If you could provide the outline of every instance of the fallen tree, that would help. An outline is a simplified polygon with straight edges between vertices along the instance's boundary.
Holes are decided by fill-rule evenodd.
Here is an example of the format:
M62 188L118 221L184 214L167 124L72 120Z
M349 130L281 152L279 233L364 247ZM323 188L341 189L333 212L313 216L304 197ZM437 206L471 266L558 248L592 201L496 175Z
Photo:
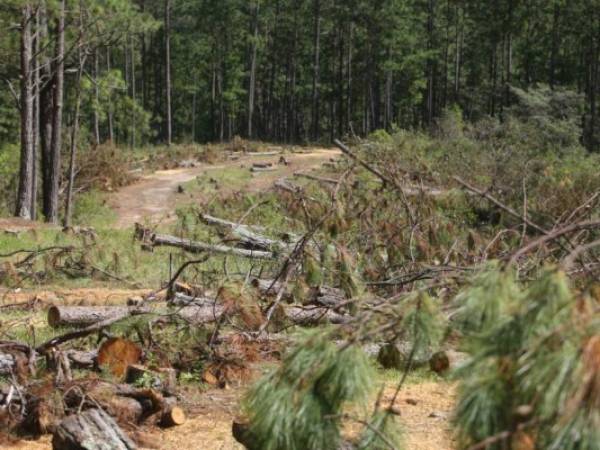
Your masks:
M268 251L263 251L243 249L222 245L216 245L180 238L174 236L161 234L155 234L151 236L151 242L152 246L164 246L180 248L190 253L214 253L223 254L247 258L268 260L275 259L275 253Z

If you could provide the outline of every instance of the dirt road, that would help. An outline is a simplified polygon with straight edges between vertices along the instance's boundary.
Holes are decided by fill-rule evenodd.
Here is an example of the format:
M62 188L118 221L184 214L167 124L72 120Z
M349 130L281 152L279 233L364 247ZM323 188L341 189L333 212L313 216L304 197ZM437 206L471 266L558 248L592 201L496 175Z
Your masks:
M253 156L249 154L238 159L214 165L200 163L197 167L158 171L143 178L138 182L122 189L110 197L109 204L117 214L117 227L126 228L144 220L159 221L163 219L173 211L176 200L178 186L188 182L205 173L244 166L249 168L253 162L273 162L276 170L257 174L238 190L249 192L267 189L279 178L293 175L294 172L320 167L322 163L340 155L340 151L329 149L313 149L309 152L303 153L292 153L283 155L289 165L277 164L281 155L269 156ZM223 190L227 192L226 185Z

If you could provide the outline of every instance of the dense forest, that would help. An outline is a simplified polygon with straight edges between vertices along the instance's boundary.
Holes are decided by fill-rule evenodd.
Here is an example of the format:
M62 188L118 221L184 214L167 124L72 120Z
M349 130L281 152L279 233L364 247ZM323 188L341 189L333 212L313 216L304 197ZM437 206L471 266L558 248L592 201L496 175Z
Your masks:
M366 135L377 129L427 128L449 107L459 108L468 121L490 115L501 119L512 102L511 87L526 88L543 84L555 90L568 89L585 97L580 115L583 143L590 151L599 150L598 95L600 88L600 4L594 1L537 1L415 0L350 1L318 0L227 1L151 0L128 1L66 0L29 1L9 0L0 6L0 23L5 32L0 40L2 88L0 92L0 145L22 143L18 214L26 218L34 214L28 198L34 197L36 165L41 166L44 216L51 221L57 221L59 178L62 154L108 141L133 147L149 143L228 140L235 136L282 142L305 142Z
M592 0L563 1L393 0L369 1L302 0L212 1L166 0L106 1L3 1L0 19L5 32L0 42L2 79L0 143L16 141L15 95L20 98L19 80L30 76L33 97L40 91L43 109L64 73L66 125L72 125L76 103L78 66L82 65L82 133L95 143L110 139L121 144L186 140L222 140L237 136L289 142L312 141L350 134L365 135L376 129L427 127L447 106L458 105L470 121L486 115L502 117L503 111L511 102L509 86L525 88L543 83L554 89L571 89L585 96L583 140L590 149L598 150L598 92L600 88L600 4Z
M0 275L0 448L55 450L89 449L408 450L600 450L600 0L0 0Z

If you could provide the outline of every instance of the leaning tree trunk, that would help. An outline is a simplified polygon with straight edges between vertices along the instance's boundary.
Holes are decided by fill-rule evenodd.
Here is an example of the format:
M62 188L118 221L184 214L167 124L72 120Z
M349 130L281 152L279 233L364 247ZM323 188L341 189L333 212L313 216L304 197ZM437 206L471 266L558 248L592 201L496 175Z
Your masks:
M21 97L20 101L21 107L21 148L19 182L17 199L16 216L29 220L32 219L32 186L34 151L33 124L33 89L31 63L32 57L32 36L31 32L32 12L31 7L28 3L22 10L21 35Z

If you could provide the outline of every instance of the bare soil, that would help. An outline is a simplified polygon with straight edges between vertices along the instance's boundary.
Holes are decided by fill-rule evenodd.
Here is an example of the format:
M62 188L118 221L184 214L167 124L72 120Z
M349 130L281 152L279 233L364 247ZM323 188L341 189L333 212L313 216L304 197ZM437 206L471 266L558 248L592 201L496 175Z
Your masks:
M117 214L117 227L122 228L132 227L136 223L147 221L156 222L168 220L177 201L177 191L178 187L205 173L243 166L249 168L253 162L269 162L274 164L276 170L257 174L242 187L237 186L236 189L246 192L256 192L270 187L277 179L288 176L292 176L295 171L309 170L320 166L324 162L339 155L340 151L329 149L312 149L305 153L289 153L283 155L290 165L276 165L281 155L271 156L254 156L250 153L238 159L215 165L199 163L196 167L157 171L143 178L138 182L122 189L112 195L109 204ZM224 186L222 190L223 194L232 193L233 189Z
M232 422L238 413L238 403L243 391L240 387L226 390L214 389L189 399L186 407L189 419L185 424L175 429L140 431L140 445L163 450L244 450L243 446L236 442L231 433ZM406 385L396 401L394 406L401 411L400 422L402 426L405 448L412 450L451 450L455 448L450 423L450 416L455 396L454 386L446 382L428 382ZM51 438L46 436L37 441L23 441L11 445L10 449L27 450L51 450ZM394 393L394 386L385 389L384 400L391 401ZM352 435L352 425L346 430Z

